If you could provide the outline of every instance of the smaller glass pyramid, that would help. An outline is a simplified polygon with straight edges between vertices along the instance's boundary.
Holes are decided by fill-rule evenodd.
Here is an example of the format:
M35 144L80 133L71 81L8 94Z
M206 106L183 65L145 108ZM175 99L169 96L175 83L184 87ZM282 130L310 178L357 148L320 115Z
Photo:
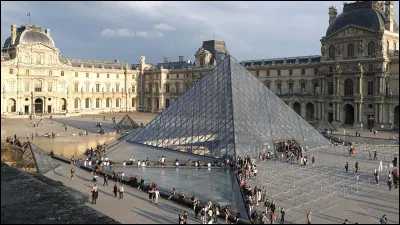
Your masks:
M134 121L133 120L129 115L125 115L121 120L114 128L115 129L135 129L139 128L139 125Z

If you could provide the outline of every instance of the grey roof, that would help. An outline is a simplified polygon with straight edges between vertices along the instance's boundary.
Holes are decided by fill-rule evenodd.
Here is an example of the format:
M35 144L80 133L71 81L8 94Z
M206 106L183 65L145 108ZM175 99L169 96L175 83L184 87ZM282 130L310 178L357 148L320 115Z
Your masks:
M344 6L343 13L336 17L336 18L328 28L326 33L326 37L327 36L349 25L355 25L378 31L385 29L385 23L386 19L385 14L381 9L376 8L374 1L359 1L353 3L345 4ZM395 21L395 32L399 33L398 32L398 27Z
M160 70L162 65L163 69L187 69L191 64L186 61L179 61L175 62L161 63L157 63L156 68Z
M300 64L308 63L308 61L310 58L312 63L316 62L320 62L321 56L319 55L311 55L309 56L300 56L294 57L274 58L264 59L248 60L244 60L240 62L241 64L245 66L249 66L253 63L254 66L259 66L263 65L262 62L265 65L272 65L273 63L279 65L284 64L285 59L286 60L286 64L296 64L296 61Z
M66 59L70 61L73 67L79 67L83 66L85 68L103 68L104 66L104 69L123 69L127 67L128 67L129 70L130 65L124 62L107 61L93 60L72 59L71 59Z
M3 46L3 48L7 48L11 46L11 36L7 38Z

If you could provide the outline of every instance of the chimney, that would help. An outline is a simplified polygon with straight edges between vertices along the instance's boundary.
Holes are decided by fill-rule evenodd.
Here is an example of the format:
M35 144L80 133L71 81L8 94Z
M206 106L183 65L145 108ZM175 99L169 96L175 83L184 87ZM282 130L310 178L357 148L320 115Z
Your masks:
M15 44L15 40L17 35L17 25L11 25L11 45L14 45Z
M332 6L330 7L329 8L329 25L333 24L332 23L335 19L337 15L337 8L336 6Z
M114 61L114 62L119 63L119 60L117 59L115 60Z
M164 63L169 63L169 58L165 57L164 58Z
M385 15L387 19L385 25L386 30L388 30L392 32L394 31L394 1L385 1Z
M49 37L50 35L50 29L45 29L45 35L46 33Z
M183 62L184 60L184 56L179 56L179 62Z

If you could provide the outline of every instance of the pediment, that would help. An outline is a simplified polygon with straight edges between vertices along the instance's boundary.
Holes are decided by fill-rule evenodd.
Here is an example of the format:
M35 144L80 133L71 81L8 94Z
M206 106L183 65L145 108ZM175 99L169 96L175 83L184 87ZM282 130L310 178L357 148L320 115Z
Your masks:
M338 38L342 38L352 36L371 35L373 35L377 33L377 31L363 27L356 25L354 25L350 24L335 32L330 35L325 37L327 39Z

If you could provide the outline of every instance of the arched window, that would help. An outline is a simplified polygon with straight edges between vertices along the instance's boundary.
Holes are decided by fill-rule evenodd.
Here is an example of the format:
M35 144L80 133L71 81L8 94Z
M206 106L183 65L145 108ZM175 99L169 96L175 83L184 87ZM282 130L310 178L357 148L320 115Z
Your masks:
M87 98L85 100L85 108L89 108L90 106L90 100L91 99Z
M157 97L155 100L155 104L157 105L155 105L156 109L159 109L159 100Z
M375 55L376 51L376 46L374 41L370 41L368 44L368 52L367 52L369 56L374 55Z
M153 92L152 85L152 83L149 83L148 86L150 94L151 93Z
M110 106L110 98L107 98L106 101L106 108L109 108Z
M334 45L330 45L329 48L329 57L330 59L334 59L335 57L335 46Z
M354 57L354 44L353 43L349 43L347 47L348 58L349 57Z
M131 101L132 107L135 107L136 98L132 98L132 103Z
M353 80L351 79L346 79L344 83L344 95L353 95Z
M13 69L10 69L10 72L8 73L13 74Z
M29 70L27 68L26 73L26 75L29 75Z
M64 71L61 71L61 76L64 76Z
M120 103L120 99L118 97L116 100L116 107L119 107Z
M49 74L51 77L52 75L52 71L50 69Z

